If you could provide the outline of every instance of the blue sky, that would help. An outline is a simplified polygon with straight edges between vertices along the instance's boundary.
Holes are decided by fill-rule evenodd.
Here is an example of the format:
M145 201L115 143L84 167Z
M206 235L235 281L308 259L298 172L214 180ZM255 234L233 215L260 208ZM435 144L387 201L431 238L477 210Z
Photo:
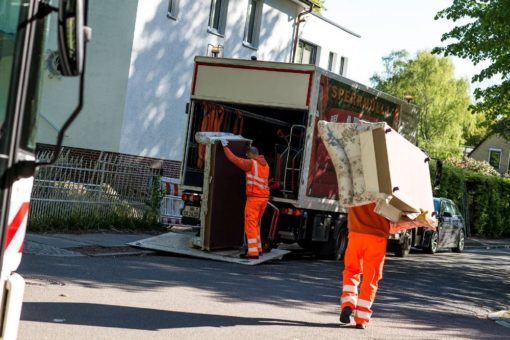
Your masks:
M378 72L382 70L381 58L394 50L405 49L414 54L419 50L429 50L436 46L441 46L441 34L448 31L453 27L453 23L446 20L435 21L434 16L440 10L446 8L451 4L453 0L326 0L327 11L323 15L363 36L362 37L358 65L355 71L347 76L362 83L369 84L369 79L374 72ZM469 61L456 58L451 58L454 63L457 77L464 77L469 79L480 70L480 66L476 67Z

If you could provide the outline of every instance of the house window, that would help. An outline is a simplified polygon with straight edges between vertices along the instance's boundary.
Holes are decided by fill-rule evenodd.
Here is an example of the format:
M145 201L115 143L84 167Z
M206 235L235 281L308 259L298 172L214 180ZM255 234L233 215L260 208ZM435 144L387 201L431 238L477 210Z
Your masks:
M343 56L340 59L340 65L339 74L343 76L347 75L346 74L347 68L347 58Z
M328 64L328 71L332 72L335 69L337 56L336 53L332 52L329 53Z
M179 5L179 0L169 0L168 10L167 12L167 16L172 19L177 20Z
M510 155L509 153L508 165L507 169L507 173L510 174Z
M493 166L495 169L499 170L500 169L501 155L501 149L491 149L493 148L489 149L489 157L488 161L492 167Z
M245 30L244 37L244 43L250 47L257 48L258 44L262 12L263 0L249 0Z
M296 63L307 64L316 64L317 46L308 43L301 40L300 40L297 48L295 61Z
M228 4L228 0L211 0L210 14L209 21L209 31L215 34L224 35L225 31L227 12Z

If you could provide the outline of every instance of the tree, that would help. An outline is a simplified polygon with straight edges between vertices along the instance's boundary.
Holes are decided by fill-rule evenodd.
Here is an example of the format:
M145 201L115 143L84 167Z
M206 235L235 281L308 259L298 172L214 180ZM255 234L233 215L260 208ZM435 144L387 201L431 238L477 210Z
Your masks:
M471 131L476 117L468 110L471 100L469 94L469 86L466 79L454 79L454 67L449 59L435 56L426 51L418 52L413 60L406 51L394 51L389 55L382 58L385 68L382 75L375 74L371 79L375 88L401 98L412 95L414 104L420 107L420 117L418 126L417 141L418 145L425 150L432 156L444 158L451 156L459 156L461 152L461 147L465 141L465 134Z
M322 14L326 9L324 6L326 0L311 0L311 2L319 6L320 7L315 7L313 11L318 14Z
M443 35L441 40L450 42L447 46L434 48L433 52L447 56L455 56L466 59L470 59L475 65L483 61L489 61L490 65L473 77L472 82L481 82L485 80L501 77L501 83L484 88L477 88L474 93L477 103L471 107L476 112L484 112L486 116L485 123L491 126L492 130L501 134L510 140L510 6L510 0L454 0L451 6L437 13L435 19L447 19L459 24Z

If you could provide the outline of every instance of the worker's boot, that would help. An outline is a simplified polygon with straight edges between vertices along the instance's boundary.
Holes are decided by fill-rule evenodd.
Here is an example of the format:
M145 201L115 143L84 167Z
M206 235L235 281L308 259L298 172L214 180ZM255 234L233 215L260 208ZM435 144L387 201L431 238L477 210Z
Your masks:
M367 328L365 327L368 325L364 324L357 324L356 326L356 330L357 329L363 330Z
M248 249L247 248L246 244L245 244L239 248L239 252L242 254L246 254Z
M351 316L353 311L351 307L347 306L348 307L343 308L340 315L340 322L344 324L349 324L351 321Z

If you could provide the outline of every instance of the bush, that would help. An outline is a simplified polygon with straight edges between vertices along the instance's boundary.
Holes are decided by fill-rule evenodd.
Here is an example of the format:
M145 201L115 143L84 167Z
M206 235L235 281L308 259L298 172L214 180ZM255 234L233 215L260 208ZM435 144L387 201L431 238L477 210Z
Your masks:
M471 234L479 236L492 238L505 237L510 237L510 180L499 176L488 176L469 170L456 167L451 165L445 164L443 168L443 175L440 187L434 194L438 197L446 197L452 199L461 209L464 215L469 217L469 221L471 228ZM431 171L435 168L432 166Z
M451 158L447 159L446 163L458 168L469 170L483 175L490 176L494 176L499 177L500 173L492 166L486 161L479 161L469 157L464 157L462 158Z

